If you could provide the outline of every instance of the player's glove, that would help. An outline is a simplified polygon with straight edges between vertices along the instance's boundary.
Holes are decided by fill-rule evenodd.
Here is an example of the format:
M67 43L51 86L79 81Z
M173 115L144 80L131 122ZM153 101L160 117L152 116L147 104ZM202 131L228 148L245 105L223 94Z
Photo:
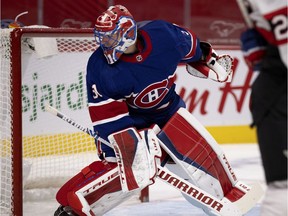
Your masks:
M241 42L241 48L247 65L255 71L258 70L264 55L265 55L266 51L267 42L261 34L255 29L248 29L242 33L240 38Z
M205 42L200 42L200 46L203 54L201 60L196 62L191 62L186 65L186 69L188 73L194 76L202 78L209 78L215 81L220 82L230 82L232 81L233 69L232 71L233 62L233 58L229 55L223 55L219 56L209 43Z

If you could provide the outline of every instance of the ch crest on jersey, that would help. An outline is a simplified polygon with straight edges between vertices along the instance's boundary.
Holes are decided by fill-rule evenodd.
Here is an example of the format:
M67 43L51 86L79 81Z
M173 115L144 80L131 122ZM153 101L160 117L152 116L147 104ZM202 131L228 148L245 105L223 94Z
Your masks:
M138 94L132 96L128 99L127 100L129 104L133 107L139 107L137 108L147 109L152 108L160 104L167 94L172 86L173 86L175 79L175 74L167 79L163 80L164 81L154 83L150 85L144 89Z

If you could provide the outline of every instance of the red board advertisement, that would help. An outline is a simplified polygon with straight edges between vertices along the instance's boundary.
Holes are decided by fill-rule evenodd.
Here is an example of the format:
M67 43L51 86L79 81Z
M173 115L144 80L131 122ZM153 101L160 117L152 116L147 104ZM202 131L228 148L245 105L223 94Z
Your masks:
M126 0L116 0L112 1L98 0L72 0L63 0L59 1L55 0L28 0L18 1L2 0L1 15L1 21L12 20L19 14L28 10L28 14L24 15L18 19L24 26L40 24L52 27L63 27L82 28L93 27L95 19L111 4L121 4L127 7L134 17L136 21L160 19L166 20L192 29L199 37L202 40L208 41L214 45L239 45L239 38L240 34L246 27L238 7L236 1L226 0L220 0L216 1L212 0L190 1L184 0L180 1L170 0L148 0L144 1Z

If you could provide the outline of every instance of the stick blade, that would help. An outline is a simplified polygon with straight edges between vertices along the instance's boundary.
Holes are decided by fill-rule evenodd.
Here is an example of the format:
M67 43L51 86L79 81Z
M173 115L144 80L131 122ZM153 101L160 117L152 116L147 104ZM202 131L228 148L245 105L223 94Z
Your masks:
M234 203L243 214L245 214L254 207L264 194L264 190L260 184L261 183L253 183L255 184L251 185L251 189L240 199L235 202Z

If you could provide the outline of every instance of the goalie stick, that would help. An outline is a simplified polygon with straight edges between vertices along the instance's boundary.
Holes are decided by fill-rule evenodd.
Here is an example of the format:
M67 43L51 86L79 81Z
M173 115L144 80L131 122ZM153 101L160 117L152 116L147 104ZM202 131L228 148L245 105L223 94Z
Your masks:
M113 148L112 144L111 144L107 141L99 136L96 132L74 121L74 120L62 113L60 111L53 107L49 105L46 105L45 110L54 115L58 117L64 121L70 124L80 130L86 133L102 143L112 148Z
M231 202L227 199L225 197L221 200L215 197L203 190L182 178L170 171L166 167L157 166L158 171L157 178L163 181L174 188L183 193L187 195L197 202L199 208L205 209L209 209L210 215L231 216L239 216L243 215L252 208L261 197L263 195L263 191L262 187L258 184L253 185L251 188L247 186L247 190L245 195L240 199L234 202ZM83 126L64 114L49 105L47 105L45 110L82 131L88 134L97 140L110 147L113 148L113 147L109 142L102 138L94 131L88 128Z

